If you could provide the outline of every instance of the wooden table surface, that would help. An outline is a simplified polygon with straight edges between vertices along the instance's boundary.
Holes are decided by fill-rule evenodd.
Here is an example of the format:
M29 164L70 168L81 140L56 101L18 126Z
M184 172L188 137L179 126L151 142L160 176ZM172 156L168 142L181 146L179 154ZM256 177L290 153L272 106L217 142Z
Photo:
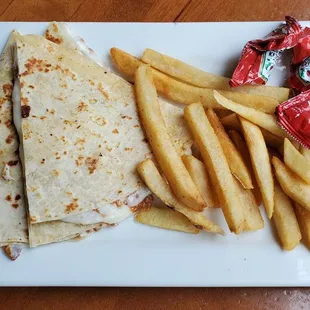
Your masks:
M310 20L310 9L309 0L164 0L44 0L0 0L0 21L92 21L99 22L110 21L163 22L228 21L249 21L282 20L286 14L292 15L301 20ZM6 309L59 309L75 307L77 309L96 309L100 308L111 309L225 309L310 309L310 289L272 288L220 288L216 289L194 288L53 288L1 288L0 292L1 308Z

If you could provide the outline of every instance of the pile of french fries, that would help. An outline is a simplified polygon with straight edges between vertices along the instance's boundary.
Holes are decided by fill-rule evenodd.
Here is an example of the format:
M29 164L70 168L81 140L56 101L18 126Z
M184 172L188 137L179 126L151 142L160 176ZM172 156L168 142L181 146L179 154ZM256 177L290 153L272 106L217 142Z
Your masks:
M137 170L147 186L167 207L154 206L150 209L139 212L135 217L138 222L158 227L196 234L201 230L224 235L224 230L204 216L203 209L218 207L223 213L230 231L236 234L263 229L264 223L260 207L263 202L267 216L274 224L283 249L292 250L299 244L301 239L310 247L310 151L295 142L279 126L273 113L277 105L289 98L289 88L262 86L250 86L230 88L229 79L202 71L178 60L149 49L145 50L141 60L119 49L111 48L111 57L118 70L135 85L138 112L156 161L147 159L138 165ZM180 155L174 146L163 119L157 94L184 106L184 118L195 142L195 155Z

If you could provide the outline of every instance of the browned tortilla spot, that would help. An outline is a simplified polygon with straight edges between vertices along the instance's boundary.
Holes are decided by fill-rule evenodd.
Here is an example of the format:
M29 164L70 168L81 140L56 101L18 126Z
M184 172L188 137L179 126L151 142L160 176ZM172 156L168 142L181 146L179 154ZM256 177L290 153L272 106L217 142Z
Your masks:
M9 135L6 139L5 141L7 144L11 144L13 140L14 136L13 135Z
M22 118L26 118L29 117L30 113L31 107L27 105L23 105L25 106L21 106L21 114Z
M5 199L7 201L11 201L12 199L11 195L10 194L6 196Z
M12 207L16 209L20 206L16 203L15 203L11 205L13 206Z
M81 101L78 106L78 112L87 111L88 110L88 106L85 102Z
M146 211L150 209L152 205L154 198L151 194L147 196L142 202L137 205L133 207L131 207L132 212L142 211Z
M120 132L116 129L115 128L112 132L112 133L117 134Z
M9 84L4 84L2 87L3 91L6 96L11 96L13 88L12 84L7 83Z
M11 160L6 164L9 166L16 166L17 165L19 161L17 160Z
M102 83L99 83L98 85L98 89L103 96L107 99L109 98L108 94L103 88Z
M50 32L49 30L46 30L45 36L48 40L57 44L60 44L64 41L60 38L54 37Z
M21 195L17 194L15 197L16 202L17 201L21 199Z
M76 198L74 198L72 202L66 206L65 213L68 213L66 214L70 213L78 208L78 202L77 204L78 199Z
M29 101L29 99L25 97L22 97L21 100L22 105L28 105Z
M95 170L99 159L97 158L87 157L85 161L85 162L88 167L89 172L90 174L94 173Z

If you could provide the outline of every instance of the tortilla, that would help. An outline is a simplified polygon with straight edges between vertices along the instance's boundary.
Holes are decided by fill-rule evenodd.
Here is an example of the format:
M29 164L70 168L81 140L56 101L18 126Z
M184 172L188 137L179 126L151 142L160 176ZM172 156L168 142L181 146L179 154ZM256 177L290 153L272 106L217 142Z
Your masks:
M51 243L66 241L70 239L81 237L84 238L99 230L106 225L102 223L98 224L84 226L75 224L58 221L54 221L52 222L48 222L36 224L29 225L29 230L30 238L29 243L30 247L34 247Z
M61 219L73 214L78 214L97 209L108 203L123 204L129 195L139 196L139 190L145 191L145 187L136 172L136 165L150 155L150 149L142 131L136 109L132 87L116 76L105 71L93 62L80 54L57 45L39 36L19 36L16 41L16 61L19 73L20 95L21 106L14 102L14 115L23 115L21 119L17 117L14 121L19 134L23 150L23 161L30 222L37 223ZM19 92L18 83L15 83L14 91Z
M44 34L44 37L48 40L57 44L65 47L68 49L72 49L77 52L82 54L96 63L102 67L102 61L99 56L95 52L95 51L87 46L83 38L73 33L67 24L63 22L51 22Z
M166 101L161 98L159 101L162 113L171 138L178 153L182 156L191 153L191 148L193 144L193 140L184 119L184 105L176 105ZM45 33L45 38L68 49L72 49L82 54L92 60L99 65L103 66L99 56L93 50L86 45L84 40L79 36L74 34L70 29L66 23L60 22L51 22ZM130 85L127 81L120 79L125 84ZM104 67L104 71L110 71L108 68Z
M12 48L15 38L19 34L13 31L8 41L0 58L0 137L0 191L0 243L8 245L12 243L28 243L28 238L27 225L25 204L23 192L22 176L21 167L18 156L18 144L17 135L12 120L12 104L11 97L13 86L13 73Z

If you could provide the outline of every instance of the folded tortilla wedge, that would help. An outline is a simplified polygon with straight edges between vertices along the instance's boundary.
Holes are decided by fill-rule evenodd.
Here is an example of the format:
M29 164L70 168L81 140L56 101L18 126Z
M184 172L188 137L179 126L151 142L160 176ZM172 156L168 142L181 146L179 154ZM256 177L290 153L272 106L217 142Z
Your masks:
M89 211L76 215L70 215L58 221L52 221L36 224L30 224L30 246L36 246L53 242L57 242L75 238L85 237L104 226L117 223L131 215L134 211L151 203L150 198L143 201L143 197L149 194L148 190L141 190L138 196L136 191L132 195L126 196L125 203L120 206L120 200L113 204L106 204L93 211ZM176 148L181 155L191 153L190 149L192 144L192 139L185 125L183 117L183 108L171 104L161 100L162 112L170 132ZM68 49L73 49L78 53L83 54L97 64L101 63L98 56L90 49L86 45L83 39L72 34L66 24L62 23L51 23L45 34L46 38ZM125 84L127 92L123 92L131 99L128 101L134 101L134 97L131 90L132 86L122 79L118 78L120 84ZM10 248L6 248L6 252L12 256L22 250L15 245ZM25 216L25 208L21 208L23 215L23 222L25 227L27 227ZM12 60L7 71L13 76L12 65ZM23 229L26 238L28 238L25 228ZM21 180L17 185L23 187ZM20 205L24 206L24 201L20 201ZM19 165L19 178L21 174ZM15 138L15 144L17 148L17 142ZM12 45L13 40L12 38L10 45ZM104 72L109 71L103 68ZM9 243L2 243L3 246ZM12 86L12 78L10 80ZM17 91L17 99L19 97ZM21 216L17 218L20 220Z
M150 192L146 191L137 201L137 197L136 193L128 197L126 202L116 208L114 204L108 204L100 206L97 210L85 212L77 215L71 215L61 220L68 222L86 224L96 223L102 221L109 224L117 223L131 215L133 211L138 209L137 205L142 202L142 199ZM180 154L181 155L191 153L191 147L193 142L190 133L187 128L183 115L183 108L169 103L165 101L161 100L160 103L163 116L169 130L170 135L175 147ZM68 49L74 50L84 55L96 63L101 65L102 62L96 53L86 45L82 38L72 33L67 24L52 22L45 33L45 37L51 41ZM128 102L132 105L135 105L134 91L132 85L121 78L117 77L106 68L103 68L105 74L112 75L119 83L125 85L122 89L123 96L130 98ZM141 205L146 205L142 203Z
M12 47L18 33L14 31L10 36L6 45L0 57L0 146L0 246L5 246L9 248L14 244L19 244L28 243L28 234L25 204L23 190L21 167L18 155L18 145L17 136L12 118L12 103L11 98L13 87L13 70ZM19 246L15 245L14 249Z

